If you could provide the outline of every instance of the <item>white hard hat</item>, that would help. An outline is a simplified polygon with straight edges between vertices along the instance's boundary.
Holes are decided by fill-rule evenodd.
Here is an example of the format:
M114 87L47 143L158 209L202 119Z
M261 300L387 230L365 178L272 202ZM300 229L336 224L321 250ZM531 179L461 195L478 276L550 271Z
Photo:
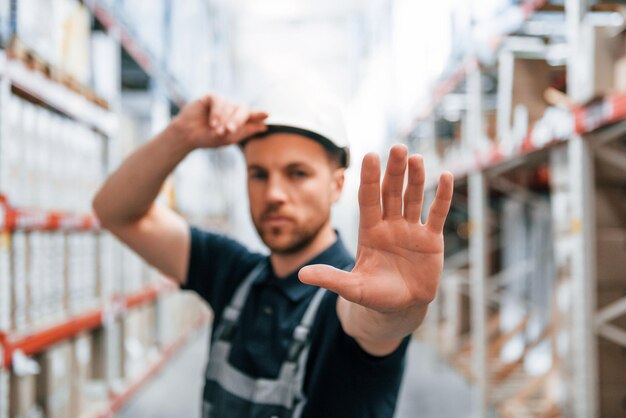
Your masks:
M341 153L341 165L346 168L349 164L349 146L344 114L340 100L318 79L310 77L287 78L272 85L252 105L255 110L267 112L269 116L265 122L269 128L266 134L281 132L296 133L317 141L327 148Z

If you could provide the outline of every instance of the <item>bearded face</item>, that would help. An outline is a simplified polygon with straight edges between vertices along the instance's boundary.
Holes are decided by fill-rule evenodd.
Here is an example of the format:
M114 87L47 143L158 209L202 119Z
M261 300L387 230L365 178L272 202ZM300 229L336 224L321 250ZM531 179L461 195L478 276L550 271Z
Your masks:
M276 254L293 254L307 247L324 227L329 226L331 205L338 199L341 188L337 180L337 171L341 170L333 164L324 148L318 143L312 140L295 134L277 133L263 138L250 141L244 148L248 174L248 190L252 220L261 238L271 251Z

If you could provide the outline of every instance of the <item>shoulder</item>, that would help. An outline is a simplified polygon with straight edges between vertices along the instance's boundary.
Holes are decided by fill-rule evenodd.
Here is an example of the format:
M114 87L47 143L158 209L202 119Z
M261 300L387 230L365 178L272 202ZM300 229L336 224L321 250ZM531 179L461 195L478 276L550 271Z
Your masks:
M253 253L238 241L226 235L216 232L202 229L196 226L190 225L192 247L195 245L206 250L215 249L219 249L244 253Z
M230 296L241 281L257 264L267 258L262 254L251 251L245 246L236 240L225 235L191 226L191 246L186 281L182 288L196 291L211 304L214 309L219 308Z
M193 261L200 260L213 260L221 264L225 261L236 259L240 259L245 260L249 259L254 262L257 262L265 256L257 252L251 251L244 245L238 241L226 235L220 233L204 230L194 226L190 226L191 236L191 257Z

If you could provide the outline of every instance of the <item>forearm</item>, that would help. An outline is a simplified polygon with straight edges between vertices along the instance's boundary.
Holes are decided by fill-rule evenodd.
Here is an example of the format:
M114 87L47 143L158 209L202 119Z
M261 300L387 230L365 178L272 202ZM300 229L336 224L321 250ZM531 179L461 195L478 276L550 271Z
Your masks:
M170 125L166 130L139 148L125 160L122 164L107 180L98 192L93 202L93 207L98 217L103 225L116 225L125 224L139 220L147 213L153 204L166 178L192 149L180 136L174 126Z
M421 305L396 313L381 313L349 301L338 296L337 309L338 316L344 331L356 340L363 349L370 354L380 356L390 354L399 346L403 338L410 334L422 324L427 311L427 305Z

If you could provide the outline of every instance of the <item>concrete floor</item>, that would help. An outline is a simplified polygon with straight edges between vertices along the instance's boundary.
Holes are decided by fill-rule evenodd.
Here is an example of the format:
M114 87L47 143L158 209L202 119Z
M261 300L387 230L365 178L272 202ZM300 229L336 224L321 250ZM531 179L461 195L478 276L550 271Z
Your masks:
M432 349L426 345L415 340L410 346L408 354L408 363L395 418L469 418L472 409L470 388L460 376L447 366L440 362ZM120 418L169 418L174 417L199 418L203 371L206 359L208 336L206 330L200 333L165 366L157 377L143 388L118 416Z

